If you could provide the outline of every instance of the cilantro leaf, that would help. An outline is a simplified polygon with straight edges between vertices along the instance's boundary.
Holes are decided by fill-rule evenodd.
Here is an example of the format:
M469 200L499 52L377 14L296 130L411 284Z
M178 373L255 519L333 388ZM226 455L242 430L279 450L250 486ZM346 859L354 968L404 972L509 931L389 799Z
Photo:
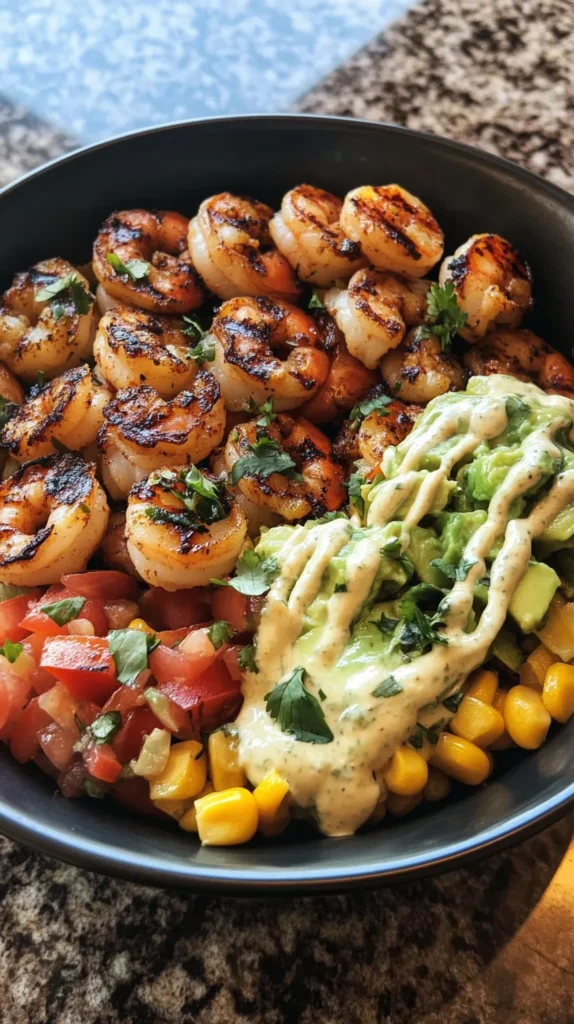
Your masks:
M392 634L398 625L400 620L391 618L382 613L378 620L368 620L384 634L388 635Z
M304 678L305 672L303 668L297 667L286 677L278 682L271 691L264 696L267 712L273 720L277 721L282 731L293 735L300 742L320 744L332 742L334 737L327 723L319 701L305 688Z
M428 739L429 742L435 746L438 741L438 733L431 728L425 726L421 723L417 722L413 731L408 740L409 744L418 750L422 748L425 739Z
M477 562L463 559L457 567L439 558L431 560L430 565L437 568L448 578L457 581L464 581L469 571Z
M451 712L456 713L464 697L464 693L460 691L446 698L442 701L443 705Z
M432 644L448 645L448 638L438 631L436 627L441 625L440 613L427 614L419 607L419 603L435 603L443 598L443 591L429 584L418 584L409 591L399 602L399 606L404 623L400 632L399 641L402 652L410 657L414 657L424 653Z
M197 318L191 317L184 315L183 320L188 326L181 329L181 333L194 339L198 339L201 343L207 333L202 326Z
M466 323L467 315L459 307L454 286L451 281L447 281L444 285L432 284L427 295L427 307L426 322L420 332L422 337L436 336L440 341L442 350L446 352L450 351L453 338Z
M352 409L349 417L351 421L362 419L368 416L371 412L376 411L383 415L388 415L387 406L391 403L392 399L383 394L378 396L362 401L354 405Z
M228 580L211 579L210 583L219 586L230 586L241 594L248 596L258 596L267 592L280 569L276 559L271 557L262 559L253 550L247 549L236 563L236 576Z
M121 713L118 711L109 711L98 716L88 728L92 740L95 745L99 745L110 742L119 730L122 723Z
M161 508L157 507L147 507L144 513L154 522L161 525L169 524L185 530L197 530L200 525L198 519L188 510L178 511L174 509Z
M348 591L348 589L347 584L343 582L344 583L336 583L334 587L333 593L344 593Z
M61 319L66 316L66 311L64 307L59 303L54 303L52 306L52 311L54 319L57 323Z
M17 404L7 401L4 397L0 395L0 428L1 430L12 417L15 414L19 407Z
M118 275L126 275L134 281L142 280L149 276L151 268L151 264L147 261L135 259L130 259L123 263L117 254L112 252L108 252L106 257L107 261Z
M194 360L198 365L202 365L205 362L213 362L215 355L215 342L210 338L206 338L199 341L198 344L188 350L188 357Z
M186 511L157 508L146 509L146 513L154 522L169 523L187 529L196 529L203 523L213 523L225 518L226 513L221 500L221 487L201 473L196 466L177 471L165 469L151 475L150 483L159 485L176 498L185 506ZM174 485L183 483L183 489Z
M372 691L372 695L378 698L388 698L397 695L403 691L403 688L401 684L393 675L389 675L384 681L377 685L377 687Z
M35 294L35 299L40 302L49 301L63 292L69 290L77 313L81 315L89 312L92 304L92 298L86 290L78 274L73 272L63 277L57 279L51 283L39 289ZM60 311L63 308L61 304L57 304ZM61 319L61 313L58 314L57 319Z
M148 655L160 645L160 640L153 634L146 634L139 630L124 628L110 631L108 635L108 643L116 668L118 682L128 685L133 685L139 673L148 667Z
M364 516L365 506L365 502L360 490L367 482L365 478L359 473L352 473L349 478L347 486L350 502L353 504L360 516Z
M296 464L288 453L283 449L278 441L264 435L253 445L249 444L250 454L240 457L234 464L229 475L229 482L234 487L244 476L253 476L263 478L267 478L275 473L289 474L296 468Z
M326 308L323 303L315 292L313 291L308 303L308 309L320 309L322 310Z
M238 664L241 669L245 671L251 671L255 673L259 671L255 658L256 658L256 649L254 644L250 644L243 647L238 653Z
M273 407L274 402L272 397L271 397L259 407L259 413L260 415L256 422L258 426L266 426L277 419L277 414L274 412Z
M237 631L227 622L223 620L215 620L208 629L208 635L215 649L217 650L226 642L234 636Z
M23 645L19 643L8 640L5 640L3 645L0 648L0 655L4 656L9 663L13 664L17 659L23 650Z
M87 600L81 597L71 597L43 606L39 609L49 616L55 622L61 626L66 624L72 620L78 618Z

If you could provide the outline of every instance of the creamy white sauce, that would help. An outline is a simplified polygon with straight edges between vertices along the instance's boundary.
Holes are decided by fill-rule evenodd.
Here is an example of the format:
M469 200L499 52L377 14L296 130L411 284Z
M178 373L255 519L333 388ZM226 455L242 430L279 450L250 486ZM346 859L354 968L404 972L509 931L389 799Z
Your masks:
M393 520L398 509L414 492L415 497L401 525L401 545L407 548L410 530L427 514L456 464L482 441L498 436L507 425L506 400L511 394L535 398L536 402L555 411L551 424L531 431L522 445L523 458L510 469L490 503L486 521L471 537L462 556L473 564L464 580L455 582L448 596L445 633L449 646L436 645L427 653L391 671L404 689L389 699L373 697L373 691L390 673L384 665L370 665L344 677L333 669L348 640L353 619L369 593L380 562L380 539L364 537L347 559L347 590L329 598L327 622L318 645L307 660L307 687L316 695L320 689L327 695L322 708L335 739L327 744L305 743L282 731L266 712L264 695L298 664L294 646L302 632L305 614L320 589L325 568L351 537L353 523L340 519L293 533L280 575L269 591L257 637L258 672L244 676L244 704L236 723L239 736L239 755L251 782L256 785L273 767L288 780L294 804L311 812L326 835L351 835L372 813L383 789L377 774L414 728L422 709L461 685L468 673L484 662L489 648L503 625L512 594L528 566L533 541L574 497L574 471L559 473L546 497L538 502L528 518L508 520L511 502L541 479L541 455L560 455L552 437L574 419L574 402L560 396L548 396L535 387L504 376L482 378L484 393L473 402L452 400L423 431L415 428L400 448L404 455L399 474L379 486L368 512L367 526L379 527ZM475 630L464 633L477 581L485 572L485 558L502 537L502 546L491 566L488 600ZM458 433L461 438L441 457L440 466L422 478L418 468L424 455ZM396 449L386 450L382 467L389 466Z

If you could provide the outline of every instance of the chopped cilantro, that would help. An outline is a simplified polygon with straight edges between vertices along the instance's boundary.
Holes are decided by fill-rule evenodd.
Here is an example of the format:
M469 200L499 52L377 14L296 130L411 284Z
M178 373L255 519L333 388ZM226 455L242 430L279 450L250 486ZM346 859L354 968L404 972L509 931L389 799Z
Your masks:
M147 261L135 259L129 259L124 264L116 253L109 252L106 257L107 261L118 275L128 276L134 281L142 280L148 277L151 269L151 264Z
M209 638L217 651L222 645L233 637L237 631L227 622L223 620L216 620L210 625L208 632Z
M42 606L40 610L46 614L57 624L61 626L66 624L74 619L78 618L85 604L86 599L82 597L72 597Z
M463 559L457 567L439 558L431 560L430 565L437 568L448 578L457 581L464 581L469 571L477 562Z
M393 675L390 675L372 691L372 695L378 698L388 698L397 695L403 691L403 688L401 684Z
M386 395L382 394L375 397L366 399L354 405L352 409L349 417L351 421L362 419L369 415L371 412L376 411L385 416L388 414L387 406L391 403L392 399Z
M8 640L5 640L2 646L0 646L0 655L4 656L9 663L14 663L22 652L23 650L23 645L19 643Z
M319 744L331 743L334 739L319 702L311 692L306 688L304 680L305 672L302 667L297 667L286 677L278 682L271 691L264 696L267 712L273 720L277 721L282 731L294 735L298 741Z
M236 576L228 580L211 579L210 583L219 586L230 586L237 591L247 596L258 596L267 592L279 571L279 567L275 558L269 558L261 559L254 550L247 549L236 563Z
M49 301L63 292L69 290L74 305L77 313L81 315L88 313L92 304L92 298L86 290L82 281L77 273L73 272L39 289L35 294L35 299L40 302ZM57 306L58 311L64 309L59 302ZM60 319L62 314L60 312L56 319Z
M350 502L353 504L360 516L364 516L365 506L364 498L362 496L361 489L367 482L365 478L359 473L352 473L349 478L347 485Z
M99 745L110 742L114 737L121 727L122 721L121 713L118 711L109 711L98 716L88 728L92 740L95 745Z
M451 350L453 338L466 323L467 315L459 307L454 286L451 281L447 281L444 285L432 284L427 295L427 308L426 321L421 331L423 337L435 336L440 340L442 351L447 352Z
M241 648L238 654L238 664L241 669L245 671L251 671L255 673L259 671L256 661L256 649L254 644L250 644Z
M153 634L146 634L139 630L124 628L110 631L108 635L108 643L116 668L118 682L128 685L134 685L139 673L148 667L148 656L160 645L160 640Z
M234 464L229 475L229 482L234 487L244 476L267 478L276 472L286 475L292 475L297 466L292 458L282 447L278 441L263 434L254 445L249 444L250 454L240 457Z

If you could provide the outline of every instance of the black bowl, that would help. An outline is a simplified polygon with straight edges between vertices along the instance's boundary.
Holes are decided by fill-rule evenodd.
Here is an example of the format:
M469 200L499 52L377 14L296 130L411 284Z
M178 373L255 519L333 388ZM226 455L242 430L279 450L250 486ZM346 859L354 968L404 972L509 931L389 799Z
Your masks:
M538 311L531 326L570 356L572 267L574 263L574 198L513 164L459 144L395 127L343 119L288 115L213 119L150 129L96 145L51 163L5 189L0 195L0 283L5 287L14 271L56 254L81 263L90 259L90 244L104 217L115 207L175 208L191 215L205 196L224 190L255 195L273 205L293 185L305 180L342 195L357 184L398 182L427 202L445 231L447 254L474 232L500 232L524 251L532 267ZM226 849L199 848L194 837L173 828L132 816L107 801L70 801L53 794L53 784L33 766L20 767L3 746L0 752L0 828L7 836L81 866L155 884L262 893L321 890L378 884L435 871L493 851L543 827L564 813L574 798L574 721L554 731L538 753L505 756L494 779L478 791L465 792L446 805L348 839L324 839L296 829L273 842Z

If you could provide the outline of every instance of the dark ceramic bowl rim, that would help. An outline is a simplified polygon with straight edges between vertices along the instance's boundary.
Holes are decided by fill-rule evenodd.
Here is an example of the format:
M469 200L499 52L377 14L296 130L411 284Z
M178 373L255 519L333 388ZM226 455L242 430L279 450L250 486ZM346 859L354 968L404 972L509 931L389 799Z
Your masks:
M272 876L263 875L255 862L252 869L216 868L190 863L180 867L164 863L156 856L125 854L104 841L96 842L57 828L38 826L32 814L21 813L0 800L0 831L9 838L29 846L42 853L87 869L159 886L176 886L232 893L270 894L334 890L383 884L431 874L464 864L502 849L544 828L565 814L574 801L574 782L528 809L482 831L478 840L475 836L446 844L434 855L412 853L399 863L387 860L368 868L358 863L347 871L321 863L316 869L287 867ZM574 210L574 197L564 190L506 159L453 140L387 123L324 115L284 113L210 117L177 121L118 134L108 139L77 148L27 173L0 189L0 198L9 195L31 179L39 178L50 169L73 161L84 154L105 149L125 140L203 124L236 124L241 121L267 123L272 126L312 122L320 126L336 124L350 128L369 126L389 134L407 135L419 140L426 149L451 150L475 159L483 165L501 169L530 188L553 196L558 202ZM346 840L323 840L327 843L353 842Z

